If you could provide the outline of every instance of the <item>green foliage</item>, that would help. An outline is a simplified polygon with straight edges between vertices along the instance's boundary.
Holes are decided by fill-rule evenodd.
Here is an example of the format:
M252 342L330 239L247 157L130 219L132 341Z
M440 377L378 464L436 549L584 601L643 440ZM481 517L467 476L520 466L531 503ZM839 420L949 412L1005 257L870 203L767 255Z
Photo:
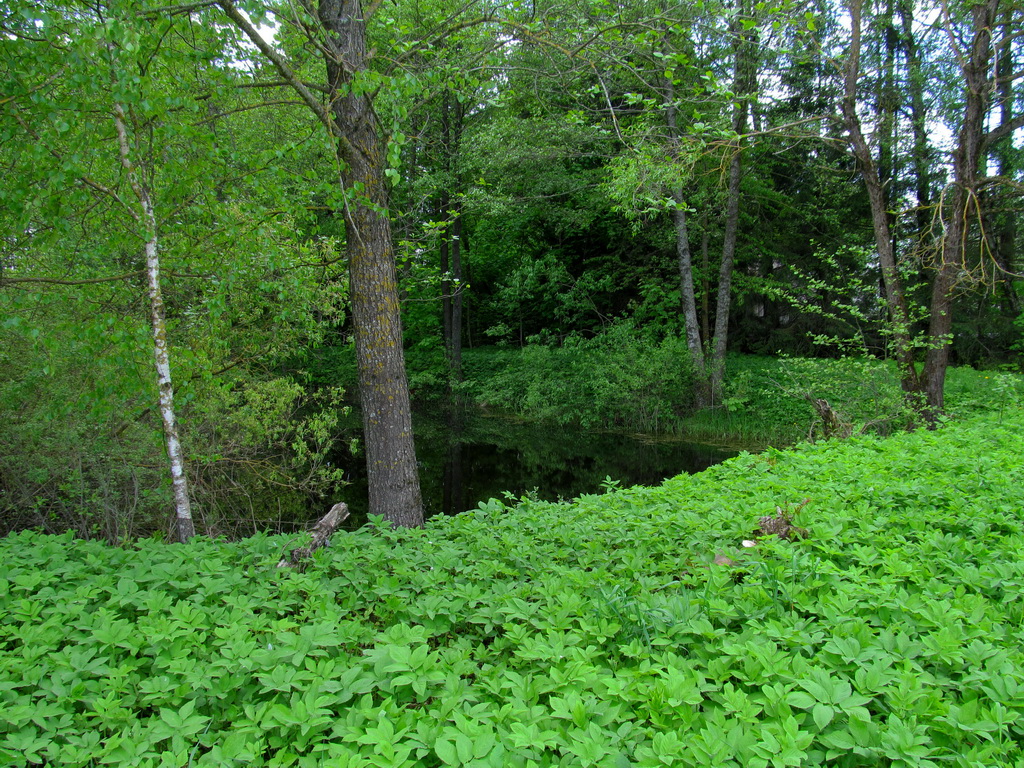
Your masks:
M914 415L903 392L893 363L866 358L780 358L735 354L727 356L724 401L709 410L692 412L692 381L687 366L688 355L683 340L671 336L653 343L628 323L619 323L592 340L571 339L562 347L533 343L521 349L468 349L465 362L466 388L480 405L502 408L528 418L589 427L621 427L641 431L683 434L693 439L749 445L788 445L800 440L828 437L811 401L822 399L837 413L845 433L871 432L886 435L914 424ZM952 368L947 379L947 402L951 414L1002 413L1024 402L1024 377L1014 373Z
M912 426L916 421L915 412L902 389L893 366L868 358L808 359L788 358L780 361L784 379L778 384L784 392L807 402L823 399L837 416L843 433L874 431L883 434ZM821 418L817 413L808 433L826 436L827 426L820 423Z
M337 480L323 458L335 431L335 394L324 393L325 404L306 397L280 361L313 353L342 319L347 293L333 238L305 239L309 200L324 191L314 181L315 151L301 121L283 114L254 121L251 109L265 97L237 86L249 76L231 64L235 57L224 25L170 14L152 3L112 0L84 8L56 4L51 11L17 0L4 18L6 41L0 52L9 80L0 106L2 258L4 285L0 295L0 416L0 531L32 526L119 541L164 528L170 504L156 398L152 335L141 246L158 234L167 345L198 519L221 532L303 510L306 493L317 496ZM125 150L154 208L158 232L145 231L125 171L113 117L123 112Z
M0 762L11 765L266 766L839 766L1014 766L1023 759L1024 674L1020 508L1024 503L1019 447L1024 415L1016 409L924 431L881 439L874 435L740 457L696 476L680 476L657 488L608 489L569 505L525 500L511 508L495 500L458 517L434 519L422 530L391 530L381 522L336 538L303 574L274 568L283 550L299 542L261 535L234 544L199 538L182 547L144 539L131 549L25 532L0 541ZM777 507L792 509L808 497L797 519L810 535L795 542L763 537L753 549L740 546ZM726 554L733 564L713 565L715 554Z
M52 532L72 530L79 536L124 541L165 528L170 506L170 491L152 376L151 341L142 320L112 312L97 313L88 299L73 292L0 295L0 311L9 318L0 328L0 528L5 533L29 526ZM337 439L341 415L340 391L324 387L317 393L306 393L292 377L276 376L240 364L214 375L229 353L252 349L262 333L277 335L266 343L264 361L290 342L314 340L316 334L304 335L312 307L297 300L291 304L291 320L284 322L257 302L245 303L236 296L231 306L196 329L183 319L172 331L172 348L181 364L176 369L183 437L198 519L212 530L244 535L272 520L306 517L308 500L332 492L340 479L337 469L326 465L326 455ZM211 325L221 332L214 336L206 335Z
M477 400L525 416L587 427L617 427L654 432L664 427L691 402L692 384L689 357L684 341L670 336L659 342L647 338L628 323L617 323L592 339L569 338L561 347L537 343L492 358L492 367L486 371L466 365L466 374L472 393Z

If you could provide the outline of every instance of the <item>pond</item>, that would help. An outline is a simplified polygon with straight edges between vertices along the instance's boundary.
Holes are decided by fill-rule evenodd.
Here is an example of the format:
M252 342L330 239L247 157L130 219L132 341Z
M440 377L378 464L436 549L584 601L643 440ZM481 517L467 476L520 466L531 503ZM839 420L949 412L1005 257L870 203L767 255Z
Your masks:
M414 429L425 515L457 514L490 499L534 495L540 499L554 501L600 491L607 477L622 486L655 485L677 474L698 472L738 454L735 450L662 437L584 430L525 421L488 413L470 412L451 420L438 413L420 412L414 413ZM340 492L349 504L354 525L365 520L367 504L365 468L362 457L338 457L351 484Z

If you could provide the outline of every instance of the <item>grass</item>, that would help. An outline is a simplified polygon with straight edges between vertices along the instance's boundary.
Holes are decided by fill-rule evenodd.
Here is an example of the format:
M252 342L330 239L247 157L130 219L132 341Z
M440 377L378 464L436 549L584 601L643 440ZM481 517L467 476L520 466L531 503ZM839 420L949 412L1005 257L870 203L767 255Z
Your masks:
M203 540L177 547L146 539L130 550L24 532L0 541L0 762L7 765L272 766L840 766L1016 766L1024 764L1024 523L1023 413L1008 406L1002 412L959 417L938 431L823 442L739 457L698 475L677 477L656 488L613 489L566 504L493 501L466 515L432 520L423 530L392 531L373 526L338 536L304 574L274 568L289 539L261 536L235 543ZM809 536L793 541L764 538L748 549L762 518L780 510L792 512Z

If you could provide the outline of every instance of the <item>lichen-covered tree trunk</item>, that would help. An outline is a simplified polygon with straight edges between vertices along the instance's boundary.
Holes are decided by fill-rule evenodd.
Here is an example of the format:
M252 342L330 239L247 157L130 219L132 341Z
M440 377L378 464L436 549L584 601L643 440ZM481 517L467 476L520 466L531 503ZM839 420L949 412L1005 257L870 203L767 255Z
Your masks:
M186 542L195 535L183 452L179 439L167 342L165 312L160 282L160 269L158 229L150 192L142 181L132 160L127 128L126 112L120 103L114 103L114 116L121 161L139 206L139 211L131 213L145 233L145 251L151 326L154 343L154 355L157 377L159 405L165 443L170 465L175 509L177 538L182 542Z
M350 196L344 212L355 337L369 486L369 510L398 526L418 526L424 523L412 428L410 398L405 368L400 309L386 185L384 149L379 123L369 93L353 87L358 75L367 69L366 28L360 0L320 0L317 14L326 34L324 53L341 170L341 183Z

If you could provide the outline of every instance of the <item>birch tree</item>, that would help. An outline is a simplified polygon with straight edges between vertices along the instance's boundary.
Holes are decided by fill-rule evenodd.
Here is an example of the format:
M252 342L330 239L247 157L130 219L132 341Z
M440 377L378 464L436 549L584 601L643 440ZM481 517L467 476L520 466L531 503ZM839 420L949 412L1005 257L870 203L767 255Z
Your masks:
M30 171L44 182L25 177L19 198L9 207L21 235L34 251L58 246L81 221L82 214L95 217L90 229L99 225L98 211L108 226L106 277L90 277L81 283L130 283L140 274L145 276L155 387L172 490L176 538L185 542L195 534L183 448L179 439L160 271L160 229L154 180L160 175L154 160L170 147L160 145L162 133L156 126L176 102L175 97L154 84L152 62L169 30L169 22L154 25L136 4L112 2L88 8L58 6L45 10L23 3L7 20L4 50L12 77L9 94L4 100L3 125L19 128L30 141L20 152L36 156ZM140 253L143 269L116 275L118 258L125 264L136 261L130 252ZM48 280L31 274L25 262L15 262L13 280ZM87 60L94 69L87 75L81 67Z
M158 392L159 408L172 482L177 536L179 541L186 542L195 535L184 457L179 436L167 338L167 327L160 278L159 232L151 194L133 157L127 112L123 104L115 100L111 107L121 164L137 204L137 209L126 204L126 210L140 228L144 242L145 264L155 367ZM119 75L116 70L115 44L108 44L115 98L121 86Z

